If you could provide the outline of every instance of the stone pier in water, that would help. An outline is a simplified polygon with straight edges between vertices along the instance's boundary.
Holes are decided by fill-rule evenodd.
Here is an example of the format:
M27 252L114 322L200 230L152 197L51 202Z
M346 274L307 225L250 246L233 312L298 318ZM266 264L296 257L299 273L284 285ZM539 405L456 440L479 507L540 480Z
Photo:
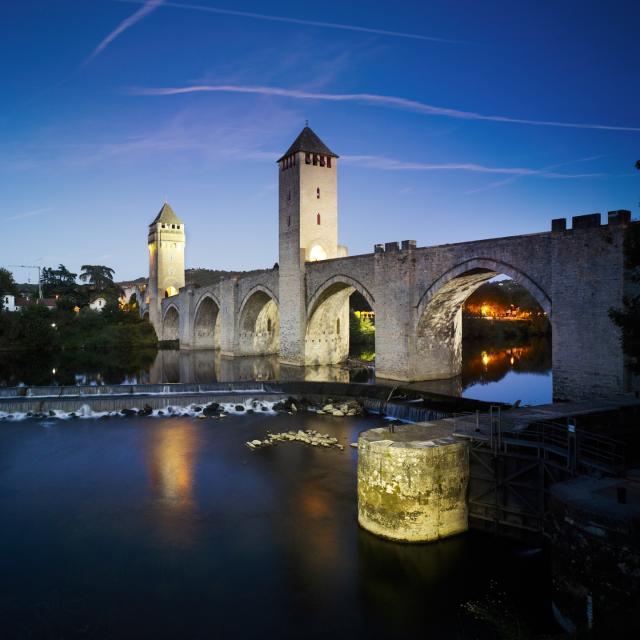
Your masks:
M393 540L407 542L427 542L464 532L468 527L467 489L469 478L469 459L468 442L453 438L451 426L433 424L427 425L414 424L368 430L360 435L358 449L358 519L361 526L376 535Z

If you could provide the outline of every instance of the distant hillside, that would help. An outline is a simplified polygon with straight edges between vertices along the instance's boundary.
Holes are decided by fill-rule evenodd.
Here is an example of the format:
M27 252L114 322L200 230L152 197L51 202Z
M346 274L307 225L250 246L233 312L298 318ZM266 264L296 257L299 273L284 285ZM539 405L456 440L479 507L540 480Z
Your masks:
M187 285L202 286L206 286L214 284L226 278L237 276L255 275L269 271L268 269L255 270L249 271L233 271L215 270L199 268L185 269L185 280Z
M244 276L264 273L270 270L266 269L247 271L234 271L216 270L200 268L185 269L185 281L186 285L197 286L206 286L218 283L221 280L235 276ZM147 277L141 277L131 281L135 283L142 283L147 281Z

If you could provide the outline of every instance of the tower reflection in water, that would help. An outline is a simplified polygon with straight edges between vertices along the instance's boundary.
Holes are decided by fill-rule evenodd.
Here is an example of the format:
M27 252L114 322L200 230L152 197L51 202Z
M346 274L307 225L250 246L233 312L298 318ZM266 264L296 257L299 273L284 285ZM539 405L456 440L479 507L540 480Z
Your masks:
M198 439L194 426L182 422L178 428L171 424L156 423L145 435L145 457L148 479L152 494L152 521L156 528L156 532L162 541L181 546L189 546L194 540L193 512L197 509L194 498L194 485L195 463L198 453Z

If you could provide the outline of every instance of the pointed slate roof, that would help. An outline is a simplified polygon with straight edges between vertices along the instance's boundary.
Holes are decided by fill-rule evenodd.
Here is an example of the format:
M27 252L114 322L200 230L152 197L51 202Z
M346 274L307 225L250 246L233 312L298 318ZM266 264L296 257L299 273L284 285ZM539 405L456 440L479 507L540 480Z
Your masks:
M330 150L310 127L306 126L304 128L286 152L278 161L279 162L284 158L289 156L297 152L306 152L338 158L339 156Z
M183 224L181 220L177 216L173 210L167 202L165 202L162 207L158 214L151 224L152 225L159 223Z

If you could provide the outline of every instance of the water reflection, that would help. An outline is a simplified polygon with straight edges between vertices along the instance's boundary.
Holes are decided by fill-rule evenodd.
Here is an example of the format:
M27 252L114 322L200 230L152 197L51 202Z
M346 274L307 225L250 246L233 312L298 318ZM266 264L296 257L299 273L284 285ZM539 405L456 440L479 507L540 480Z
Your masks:
M551 347L550 340L544 338L533 338L527 343L523 345L498 348L475 343L467 344L463 354L463 368L462 377L463 389L478 383L483 384L499 381L512 371L518 373L548 373L551 369Z
M147 463L150 484L160 497L167 501L168 506L175 507L183 507L192 500L193 480L193 437L190 429L176 430L169 428L155 430L154 437L148 442L147 457Z
M214 382L288 380L372 383L376 381L374 368L369 365L349 364L308 367L293 367L280 363L277 356L231 358L223 356L216 350L161 350L151 351L5 353L0 360L0 383L12 386L23 384L48 385L154 383L209 383ZM519 399L525 403L534 404L551 402L551 342L544 338L534 338L528 341L497 345L478 341L464 344L462 374L454 378L415 383L410 386L452 396L464 396L487 400L513 402ZM379 378L380 383L392 383Z
M160 541L181 547L188 547L194 544L197 532L192 519L196 508L194 492L195 461L199 454L198 443L194 428L190 425L184 423L178 430L170 424L160 424L144 439L144 454L149 483L151 490L152 507L150 520L154 530Z
M158 352L149 372L150 383L175 383L179 382L200 383L255 380L264 381L284 379L293 380L350 382L352 370L348 366L335 365L331 366L301 367L288 366L280 363L276 355L253 357L249 356L234 358L222 356L219 351L207 350L180 351L176 350L163 350Z

